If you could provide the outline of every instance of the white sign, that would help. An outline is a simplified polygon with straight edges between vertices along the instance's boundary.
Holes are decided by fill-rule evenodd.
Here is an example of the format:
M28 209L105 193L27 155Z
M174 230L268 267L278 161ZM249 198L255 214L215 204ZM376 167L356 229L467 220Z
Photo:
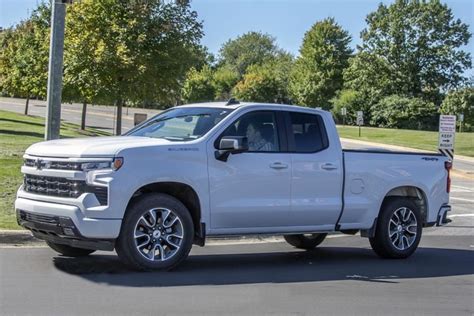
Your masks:
M341 114L344 116L346 116L347 112L347 110L344 106L342 109L341 107Z
M459 114L459 121L462 122L464 121L464 114L460 113L462 114Z
M442 133L455 133L456 129L456 116L454 115L440 115L439 128L439 132Z
M454 146L456 127L456 115L440 115L439 128L439 143L438 148L441 150L454 150Z
M364 125L363 112L364 111L357 111L357 125L362 126L360 125Z
M440 132L439 135L439 144L438 148L441 149L454 149L454 145L455 133L446 133Z

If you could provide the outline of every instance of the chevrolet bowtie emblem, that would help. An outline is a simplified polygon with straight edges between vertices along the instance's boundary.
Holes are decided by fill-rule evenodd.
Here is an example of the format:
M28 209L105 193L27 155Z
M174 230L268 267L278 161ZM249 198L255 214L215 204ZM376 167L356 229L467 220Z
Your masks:
M37 159L35 162L36 169L39 170L43 169L43 168L47 167L47 163L42 160L43 159Z

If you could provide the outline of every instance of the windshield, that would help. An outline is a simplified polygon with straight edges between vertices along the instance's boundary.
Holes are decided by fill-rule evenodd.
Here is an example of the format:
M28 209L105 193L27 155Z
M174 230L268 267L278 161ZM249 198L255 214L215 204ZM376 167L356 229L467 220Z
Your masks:
M144 123L128 132L126 136L140 136L156 138L162 138L173 141L183 141L197 139L204 135L214 126L231 112L231 109L207 108L175 108L157 115Z

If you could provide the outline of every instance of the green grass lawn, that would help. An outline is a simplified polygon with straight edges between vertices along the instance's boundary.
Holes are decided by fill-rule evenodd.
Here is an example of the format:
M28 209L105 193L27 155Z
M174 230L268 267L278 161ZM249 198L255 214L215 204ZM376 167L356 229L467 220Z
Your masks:
M433 151L437 151L438 141L438 132L430 131L404 130L398 129L390 129L366 127L362 127L361 137L358 136L358 127L350 126L338 126L338 131L341 137L359 140L395 145ZM456 133L455 140L455 153L461 155L474 157L474 133Z
M16 192L22 181L22 177L20 170L23 161L22 157L27 147L36 142L44 140L44 118L27 116L5 111L0 111L0 229L19 229L15 219L14 208L14 201ZM77 125L63 122L61 126L61 137L64 138L94 136L107 135L107 133L95 130L89 129L85 131L80 131Z

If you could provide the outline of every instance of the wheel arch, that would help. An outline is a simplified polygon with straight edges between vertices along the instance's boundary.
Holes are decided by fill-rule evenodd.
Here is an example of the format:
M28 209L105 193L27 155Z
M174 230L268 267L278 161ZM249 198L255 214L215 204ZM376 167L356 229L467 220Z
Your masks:
M167 194L177 199L184 204L189 211L193 221L195 236L195 243L199 245L204 245L205 233L205 229L201 221L202 216L200 199L195 189L191 185L180 182L165 181L161 182L155 182L144 185L136 190L133 194L127 205L126 211L128 210L130 205L138 198L144 194L153 193L162 193Z
M379 214L383 205L386 200L392 197L404 197L411 198L419 208L421 213L422 218L424 223L426 223L427 219L429 206L428 201L426 194L424 190L418 186L414 185L404 185L393 188L386 193L382 201L379 206Z
M427 197L425 191L417 185L409 184L404 185L400 185L392 188L387 191L379 203L378 208L377 217L375 218L371 228L365 230L361 230L361 236L366 237L374 237L378 219L379 215L382 210L384 203L391 198L398 197L406 197L412 199L415 204L419 207L424 225L427 223L429 206Z

